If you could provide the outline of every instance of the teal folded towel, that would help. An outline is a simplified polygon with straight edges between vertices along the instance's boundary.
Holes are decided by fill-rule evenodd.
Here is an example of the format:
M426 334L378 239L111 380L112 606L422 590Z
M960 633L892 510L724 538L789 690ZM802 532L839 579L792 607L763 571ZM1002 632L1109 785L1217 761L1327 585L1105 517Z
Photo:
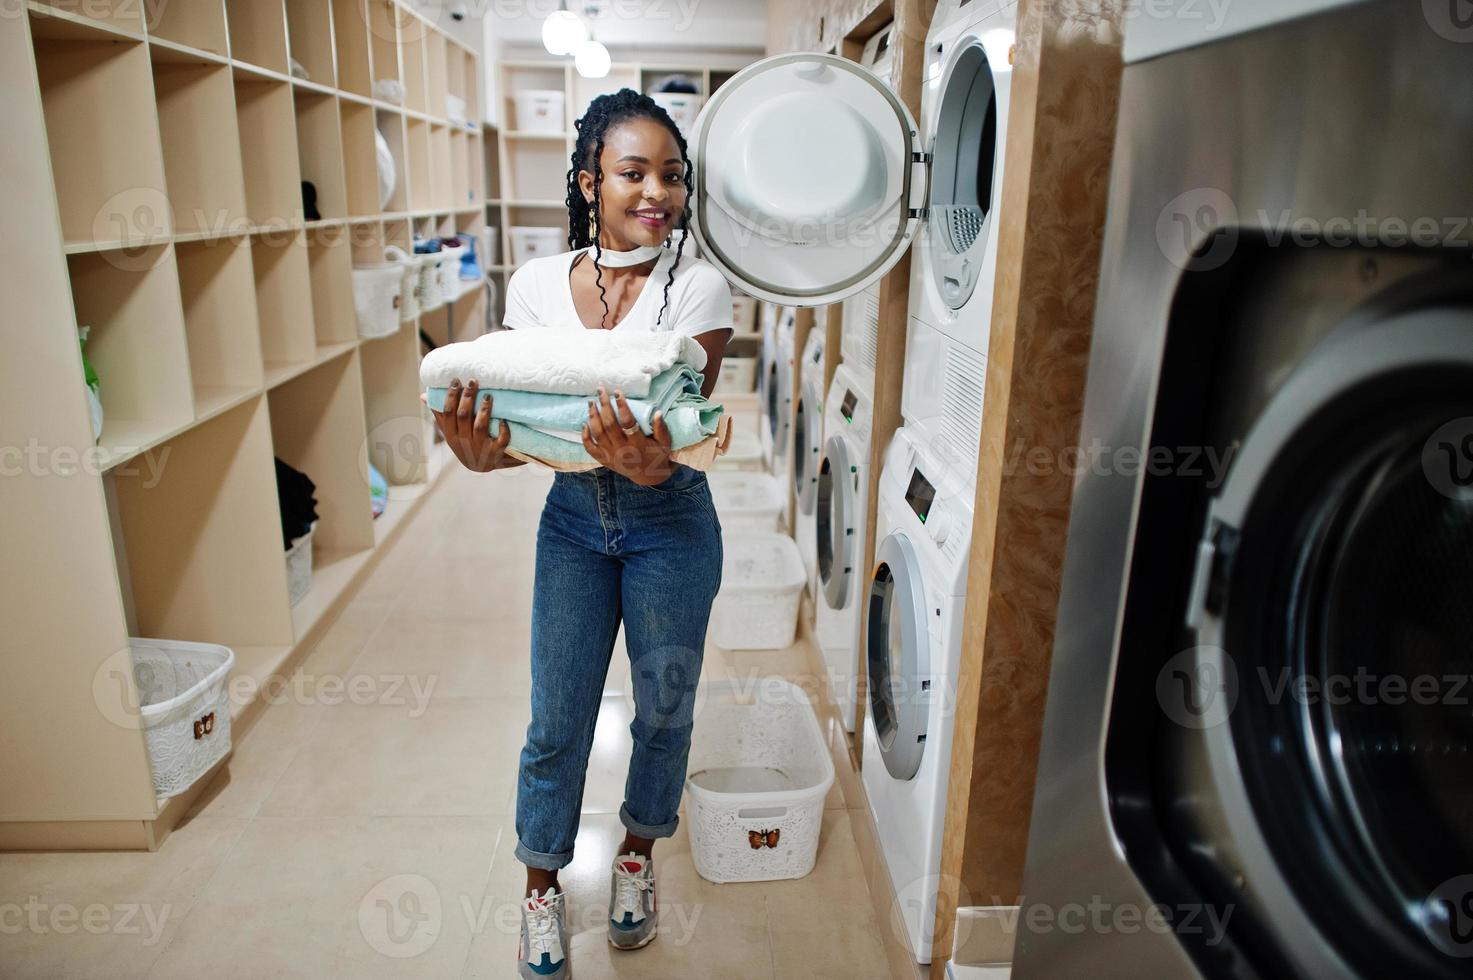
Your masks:
M552 462L568 463L593 462L582 446L581 432L588 419L589 397L502 389L479 390L476 408L484 398L493 398L493 420L504 420L512 425L511 449ZM654 412L662 412L674 449L684 449L714 434L724 407L701 396L702 375L682 362L652 378L648 397L626 399L641 431L651 435ZM427 403L434 411L443 411L448 388L430 388L427 392ZM493 435L500 430L493 425Z

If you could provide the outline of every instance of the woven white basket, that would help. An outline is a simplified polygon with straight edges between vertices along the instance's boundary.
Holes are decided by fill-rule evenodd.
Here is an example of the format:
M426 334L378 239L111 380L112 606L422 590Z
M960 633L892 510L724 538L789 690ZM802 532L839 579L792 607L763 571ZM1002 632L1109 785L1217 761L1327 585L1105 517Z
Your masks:
M236 658L232 650L221 645L129 637L131 665L140 701L140 716L143 723L156 797L161 801L179 795L228 753L231 748L231 720L228 699L228 676Z
M687 780L689 833L693 862L698 873L711 882L746 882L803 877L813 869L821 832L825 798L834 780L834 769L811 703L801 688L779 677L712 682L696 700L700 710L693 729Z
M419 299L421 312L428 312L442 306L446 300L443 289L440 269L444 262L444 250L432 253L416 253L421 263L419 269Z
M412 255L395 245L391 245L385 248L385 259L400 266L401 270L401 298L399 310L400 321L405 322L415 319L421 311L420 296L420 256Z
M783 485L777 478L767 473L734 471L716 471L709 474L708 480L713 503L726 535L776 532L783 507Z
M466 250L464 246L442 247L440 254L443 260L437 268L438 285L443 302L451 302L458 298L461 290L460 270L463 256Z
M784 649L794 644L802 592L808 576L795 540L784 533L749 533L723 534L724 558L721 586L712 607L709 634L715 645L727 650L771 650Z
M314 521L305 535L296 539L285 553L288 581L289 603L293 606L297 605L310 590L312 581L313 561L312 541L318 521Z
M402 273L399 264L387 263L382 265L353 267L353 284L355 308L360 338L371 339L392 335L399 329L402 298Z

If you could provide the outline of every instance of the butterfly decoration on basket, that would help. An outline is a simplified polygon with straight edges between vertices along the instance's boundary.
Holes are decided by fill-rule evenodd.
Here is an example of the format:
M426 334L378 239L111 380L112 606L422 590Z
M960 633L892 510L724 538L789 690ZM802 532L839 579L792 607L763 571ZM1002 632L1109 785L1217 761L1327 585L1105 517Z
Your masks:
M213 711L198 719L193 722L194 738L197 740L213 732L215 721L215 714Z
M776 848L780 835L780 829L775 828L758 831L748 831L749 844L752 849L759 849L763 847Z

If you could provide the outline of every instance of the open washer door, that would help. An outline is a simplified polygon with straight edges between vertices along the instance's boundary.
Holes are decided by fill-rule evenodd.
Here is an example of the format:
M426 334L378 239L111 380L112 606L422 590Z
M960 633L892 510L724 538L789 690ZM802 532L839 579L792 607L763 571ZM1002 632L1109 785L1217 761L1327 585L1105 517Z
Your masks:
M819 383L810 379L801 386L799 402L794 412L794 453L792 477L798 508L804 515L813 513L817 495L819 468L823 451L823 427L824 411L822 394Z
M843 610L848 603L852 578L859 556L854 553L857 542L858 521L866 516L858 512L858 493L854 479L857 457L846 438L836 435L827 439L823 458L818 467L815 508L815 529L819 577L825 601L830 609Z
M703 255L744 292L781 305L809 307L834 304L874 283L897 263L915 236L926 195L926 165L918 143L917 126L904 104L873 73L847 60L828 55L803 53L777 56L750 65L725 83L702 109L690 137L693 172L692 226Z

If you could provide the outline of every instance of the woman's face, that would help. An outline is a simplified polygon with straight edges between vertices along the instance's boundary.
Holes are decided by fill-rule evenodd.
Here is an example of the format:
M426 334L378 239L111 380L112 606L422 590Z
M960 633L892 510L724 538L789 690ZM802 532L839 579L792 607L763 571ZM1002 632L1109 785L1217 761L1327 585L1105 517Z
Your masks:
M684 165L676 138L664 125L650 118L636 118L619 123L606 131L600 163L603 178L600 193L601 245L617 250L627 250L646 245L660 245L669 235L685 207ZM579 173L579 183L586 200L592 202L594 195L594 176L586 170Z

